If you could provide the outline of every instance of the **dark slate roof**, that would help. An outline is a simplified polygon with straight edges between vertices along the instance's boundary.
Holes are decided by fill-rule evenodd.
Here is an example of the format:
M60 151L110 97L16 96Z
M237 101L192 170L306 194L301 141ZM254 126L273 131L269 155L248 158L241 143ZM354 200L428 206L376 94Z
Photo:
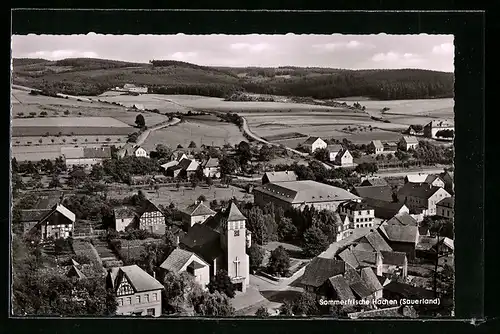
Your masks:
M388 186L388 184L386 180L382 178L371 178L369 179L365 179L365 180L361 182L360 186Z
M406 143L411 144L418 144L418 139L416 137L410 136L403 136L403 139Z
M38 202L34 205L33 209L49 209L51 208L55 205L61 202L61 197L63 196L63 192L57 191L49 195L43 195L39 196Z
M403 252L389 251L381 251L382 258L383 264L402 266L405 264L406 255L407 254Z
M409 226L418 226L418 224L416 220L409 214L405 212L398 214L393 217L389 220L387 222L388 225Z
M190 228L188 233L180 238L180 243L188 250L200 255L203 259L209 263L220 256L223 252L220 245L220 234L209 227L205 224L196 224Z
M364 198L362 201L373 208L374 210L375 217L385 219L390 219L399 212L404 205L404 203L396 202L381 200L370 198Z
M361 269L361 275L360 275L362 280L366 285L371 292L372 293L373 293L382 289L383 287L381 283L372 269L368 267L366 267Z
M125 277L132 286L135 292L142 292L160 289L164 288L162 284L146 272L136 265L130 265L128 266L111 268L110 274L112 283L114 288L116 289L121 281L122 277Z
M378 231L374 230L375 231L368 233L370 234L365 235L363 239L367 239L365 240L372 246L375 251L392 251L392 249L382 236L380 234Z
M137 212L139 216L141 216L146 212L162 212L159 208L158 206L153 199L151 199L147 198L142 207Z
M185 210L182 211L192 217L195 216L199 216L214 215L217 213L208 207L201 201L188 206Z
M419 236L418 243L417 241L416 249L423 250L429 250L437 244L437 237L425 236Z
M454 208L454 196L449 197L445 198L440 201L436 203L436 205L443 206L452 209Z
M392 281L384 287L384 291L391 292L398 295L403 298L416 299L427 298L431 299L434 298L434 294L432 290L428 290L424 288L416 287L408 284Z
M234 202L231 202L229 208L227 208L225 214L227 218L228 221L235 221L242 220L246 220L246 218L241 212L235 204Z
M422 184L410 183L406 183L398 192L398 196L411 196L420 198L424 199L428 199L437 191L442 188L436 186L432 186L432 185L426 183Z
M345 265L344 261L339 260L316 257L306 266L305 271L301 279L301 284L309 286L318 287L322 285L326 280L333 276L345 273Z
M387 225L384 224L379 227L379 230L381 234L386 236L390 241L399 242L416 243L416 241L418 230L418 226L409 226Z
M203 268L204 267L209 264L200 264L200 263L196 261L192 261L191 264L188 265L188 267L196 270L197 269Z
M338 206L345 208L350 211L369 210L373 209L368 205L365 203L354 201L349 201L347 202L342 203Z
M357 260L360 264L362 266L372 266L376 264L377 257L377 253L372 251L352 250L353 253Z
M348 266L345 271L344 276L345 279L348 284L351 285L355 283L359 282L362 280L361 277L355 269L349 266Z
M341 274L338 274L328 279L332 287L336 293L339 300L354 300L355 298L350 287L344 278Z
M365 283L362 280L351 285L350 286L356 295L363 299L371 295L372 293Z
M114 208L114 211L115 219L127 218L131 218L135 217L136 213L134 209L131 207L125 206L122 206Z
M392 190L390 186L366 186L362 187L355 187L354 189L356 194L360 197L364 198L369 198L386 201L388 202L392 202L392 194L393 194Z
M320 137L312 136L314 137L309 137L304 143L304 144L309 145L313 144L317 139L320 139Z
M237 221L246 220L246 218L232 201L225 209L223 209L213 216L207 219L203 225L207 226L213 230L220 233L224 227L223 226L225 222L232 221Z
M160 266L160 268L176 273L178 273L191 257L192 257L193 253L179 248L175 248Z
M431 183L435 181L437 179L441 180L442 181L440 176L439 175L431 174L427 176L425 180L426 183Z
M93 148L89 148L85 147L83 150L83 157L86 158L102 158L107 159L111 158L111 148L109 147Z
M350 266L355 269L359 267L361 265L360 264L353 252L353 251L347 248L338 254L338 257L344 261L344 262Z
M41 209L43 210L37 209L27 209L25 210L21 210L21 222L37 222L46 215L53 210L49 209Z

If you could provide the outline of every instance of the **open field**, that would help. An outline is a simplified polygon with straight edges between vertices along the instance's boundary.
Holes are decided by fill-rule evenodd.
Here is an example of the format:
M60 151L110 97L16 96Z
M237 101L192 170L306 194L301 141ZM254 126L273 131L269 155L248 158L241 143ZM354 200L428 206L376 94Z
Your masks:
M12 122L13 127L105 127L118 128L122 127L129 128L128 125L120 121L110 117L50 117L48 118L43 118L37 119L33 118L19 119L14 119Z
M119 103L124 106L130 108L136 105L140 105L147 109L153 110L154 109L158 109L161 113L172 112L187 112L189 109L170 100L167 95L153 94L143 94L136 96L125 94L116 94L116 92L107 92L97 97L88 97L94 100L98 100L102 101Z
M189 187L181 187L179 190L174 187L162 187L158 190L158 194L155 190L147 190L147 195L157 203L166 206L170 205L170 203L174 203L179 209L183 209L188 206L194 203L200 195L204 195L208 201L216 200L228 200L233 198L233 196L240 200L253 201L253 195L245 193L244 190L230 185L228 188L213 186L211 188L198 186L195 190ZM113 190L108 191L108 198L115 198L120 199L137 193L137 189L133 191L124 189L120 191Z
M39 95L30 95L28 91L17 89L12 89L12 117L16 120L22 116L23 121L30 113L35 113L34 118L28 118L33 122L37 122L48 117L57 117L58 122L69 122L62 119L69 119L77 121L70 116L79 117L78 122L84 117L104 117L113 118L117 120L121 123L131 126L135 126L135 118L138 113L142 113L148 126L154 125L168 120L167 116L154 113L134 111L136 110L128 111L126 107L97 101L98 97L86 97L58 98ZM47 113L46 117L41 117L40 112ZM93 102L84 101L89 99ZM101 127L107 125L97 125ZM75 127L75 124L70 125Z
M152 132L143 144L142 147L147 150L152 150L160 143L168 145L174 149L179 144L186 148L193 140L198 146L205 145L209 145L222 146L227 143L233 145L246 140L236 125L229 123L221 122L214 120L197 120L193 121L189 120L175 126L157 130Z

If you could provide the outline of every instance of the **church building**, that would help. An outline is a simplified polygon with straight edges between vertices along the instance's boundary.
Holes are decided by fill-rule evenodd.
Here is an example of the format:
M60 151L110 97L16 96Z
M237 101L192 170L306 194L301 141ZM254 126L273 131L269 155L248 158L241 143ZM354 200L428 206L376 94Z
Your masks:
M246 228L246 218L232 201L227 207L213 216L209 217L205 222L194 224L180 241L179 247L200 256L209 266L210 277L214 276L218 270L222 269L226 270L232 282L236 286L236 290L244 292L249 284L249 257L245 251L251 239L250 233Z

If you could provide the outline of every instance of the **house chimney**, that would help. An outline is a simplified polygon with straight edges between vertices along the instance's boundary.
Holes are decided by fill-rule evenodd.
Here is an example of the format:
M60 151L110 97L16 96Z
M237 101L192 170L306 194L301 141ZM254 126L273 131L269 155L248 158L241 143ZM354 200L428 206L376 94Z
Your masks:
M178 248L180 243L180 238L177 234L176 239L176 248Z
M153 269L153 278L157 279L156 278L156 273Z

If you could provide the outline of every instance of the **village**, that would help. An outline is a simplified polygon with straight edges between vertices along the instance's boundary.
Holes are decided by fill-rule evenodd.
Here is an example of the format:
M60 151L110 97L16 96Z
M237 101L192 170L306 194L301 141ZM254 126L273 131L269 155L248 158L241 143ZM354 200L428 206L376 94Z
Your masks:
M37 268L73 281L95 279L101 284L106 304L117 303L105 311L118 315L164 316L169 315L238 315L242 316L325 315L353 318L368 317L407 317L449 315L453 297L453 168L444 166L439 173L409 172L403 178L379 173L376 162L390 155L435 166L427 139L442 130L442 123L432 122L416 131L412 126L397 144L374 140L366 144L363 151L348 143L328 144L329 140L313 137L306 139L299 148L309 156L308 164L268 165L269 160L300 154L253 140L223 147L190 145L187 149L173 149L160 143L152 152L130 142L120 148L63 148L56 161L22 162L12 161L14 199L13 236L34 254ZM440 305L406 305L381 302L440 298ZM371 157L375 163L353 164L353 155ZM319 300L352 301L342 305L320 305ZM379 302L353 303L357 300Z

